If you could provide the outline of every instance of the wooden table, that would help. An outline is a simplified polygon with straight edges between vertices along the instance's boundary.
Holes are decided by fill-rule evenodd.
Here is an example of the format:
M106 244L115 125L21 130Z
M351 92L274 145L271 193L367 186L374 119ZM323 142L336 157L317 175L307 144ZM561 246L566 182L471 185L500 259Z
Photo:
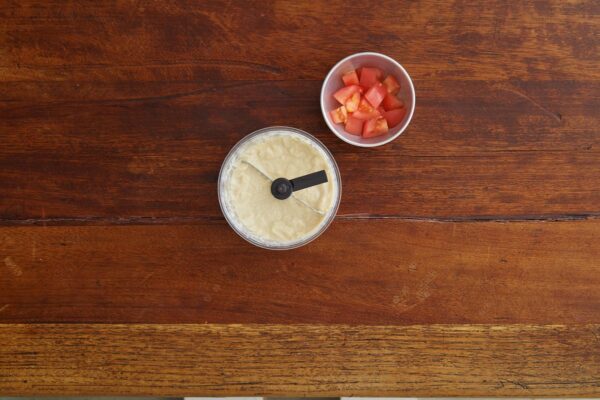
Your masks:
M419 2L267 1L246 2L146 1L69 2L21 0L0 3L0 394L59 395L69 394L186 395L600 396L600 5L597 1L423 1ZM305 247L284 253L265 251L243 241L226 225L217 204L216 181L220 165L231 146L248 133L269 125L291 125L315 134L333 153L341 169L344 191L338 218L321 238ZM395 142L374 150L349 146L329 132L320 113L318 98L323 76L344 55L366 50L383 52L400 61L414 78L418 107L409 129Z

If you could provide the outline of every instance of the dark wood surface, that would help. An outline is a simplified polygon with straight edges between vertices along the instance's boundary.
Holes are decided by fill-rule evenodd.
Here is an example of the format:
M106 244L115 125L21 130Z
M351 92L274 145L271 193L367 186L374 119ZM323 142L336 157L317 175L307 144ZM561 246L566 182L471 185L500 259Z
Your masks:
M332 150L342 170L345 189L341 215L368 214L429 217L500 217L540 215L598 215L600 200L600 135L596 134L600 121L600 52L598 48L598 2L449 2L385 3L348 7L347 2L260 2L254 3L218 2L113 2L98 4L24 1L4 4L0 9L3 24L0 47L2 138L0 169L3 195L0 199L0 215L8 220L97 217L220 217L214 188L220 163L232 145L252 130L275 124L295 126L313 133ZM341 142L328 131L320 113L318 97L323 77L340 58L361 50L381 51L400 61L414 78L418 105L412 124L400 140L379 149L359 149ZM358 16L370 27L359 29Z
M306 247L283 254L254 247L233 234L225 222L217 221L190 225L9 227L0 229L0 249L6 254L0 264L4 279L0 282L1 306L0 318L5 322L194 323L330 323L396 325L400 324L517 323L543 324L600 323L600 278L598 262L600 258L600 221L524 222L504 224L492 222L444 223L352 219L338 221L318 240Z
M434 1L361 3L298 1L132 1L74 2L25 0L0 2L0 325L0 393L16 394L421 395L600 395L598 326L600 319L600 3L596 1ZM344 188L338 218L324 235L306 247L285 253L267 252L243 242L225 223L217 206L216 183L219 167L229 148L250 131L270 125L292 125L316 135L332 151L340 167ZM379 149L358 149L335 138L321 118L318 99L322 78L339 59L351 53L370 50L388 54L407 67L417 90L417 109L410 127L398 140Z

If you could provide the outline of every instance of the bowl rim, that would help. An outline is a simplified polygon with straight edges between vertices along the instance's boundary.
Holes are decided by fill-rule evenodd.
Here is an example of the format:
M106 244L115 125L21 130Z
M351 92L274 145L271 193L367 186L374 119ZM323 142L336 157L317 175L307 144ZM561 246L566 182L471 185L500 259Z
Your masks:
M410 124L416 107L416 92L411 77L404 67L396 60L384 54L375 52L359 52L347 56L339 61L332 67L324 78L320 94L320 105L323 117L329 129L339 138L345 142L355 146L368 148L382 146L392 141L402 134ZM360 143L352 141L341 135L333 128L331 122L328 120L327 115L328 111L325 110L323 99L324 99L326 82L332 78L333 72L339 65L358 56L366 56L364 55L379 57L387 60L401 69L408 79L412 101L412 105L405 126L392 136L380 142L372 143Z
M341 202L342 192L342 181L339 167L332 153L321 141L311 134L298 128L287 126L275 125L262 128L254 131L246 135L236 142L228 152L221 165L217 182L217 195L220 208L223 215L227 223L237 235L246 241L260 248L277 251L284 250L289 250L301 247L313 241L323 234L335 220ZM336 174L337 192L337 197L333 206L331 213L322 226L312 235L301 241L290 244L276 245L271 246L262 242L258 241L242 232L237 228L226 211L222 192L225 168L240 147L248 141L255 137L276 130L286 130L304 137L312 141L320 148L321 148L329 159Z

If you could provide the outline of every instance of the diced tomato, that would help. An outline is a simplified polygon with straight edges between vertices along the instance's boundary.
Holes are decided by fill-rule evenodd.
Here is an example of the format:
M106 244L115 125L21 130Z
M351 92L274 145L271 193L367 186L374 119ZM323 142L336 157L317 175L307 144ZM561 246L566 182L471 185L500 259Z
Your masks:
M345 127L346 132L350 134L360 136L363 130L363 121L359 119L355 118L351 115L349 115L346 122Z
M330 111L330 115L334 123L345 123L347 118L347 111L345 107L346 106L340 106L340 107L334 110Z
M344 105L347 100L356 92L357 92L361 91L358 85L353 85L349 86L346 86L340 89L333 95L336 100L341 104Z
M363 120L367 120L379 117L381 114L379 110L372 107L368 101L364 98L362 98L359 104L358 110L353 113L353 117L359 119Z
M361 67L343 74L342 79L345 86L335 92L334 97L342 106L330 111L331 120L338 124L343 124L347 133L368 138L386 134L390 128L397 126L404 120L407 111L402 100L397 96L402 86L394 75L389 75L384 79L383 71L375 67Z
M359 83L359 79L357 74L355 70L353 70L343 75L342 79L345 85L347 86L354 85L358 85Z
M395 95L387 94L383 100L382 105L386 111L389 111L395 109L402 108L404 107L404 103L398 98Z
M378 83L373 86L366 92L365 97L374 108L377 108L388 94L386 88L380 83Z
M368 112L372 112L375 108L368 102L366 98L363 97L359 105L359 110L361 111Z
M406 113L406 108L399 108L392 110L383 112L382 114L383 116L386 120L389 127L392 128L396 126L402 122Z
M363 127L362 136L368 138L377 136L382 135L388 132L388 127L386 119L382 117L378 118L372 119L365 122Z
M351 97L347 100L346 99L345 106L347 111L352 113L358 109L360 100L361 100L361 96L359 92L354 92Z
M378 110L374 109L373 110L372 112L364 112L359 110L353 113L352 114L353 117L364 121L375 118L379 117L382 115Z
M360 73L360 86L371 87L380 81L383 75L382 71L380 69L371 67L363 67Z
M389 94L395 95L399 92L401 87L399 82L398 82L394 76L390 75L388 75L383 81L383 85L385 86Z

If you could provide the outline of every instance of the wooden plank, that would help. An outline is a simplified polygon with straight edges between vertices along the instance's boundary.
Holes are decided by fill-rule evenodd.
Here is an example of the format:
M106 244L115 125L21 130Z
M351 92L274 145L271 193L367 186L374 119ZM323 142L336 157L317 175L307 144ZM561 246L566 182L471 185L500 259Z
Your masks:
M316 134L333 152L339 164L345 189L340 214L362 214L447 217L586 214L600 214L600 135L596 134L600 121L600 83L537 83L491 89L500 83L419 82L419 106L411 127L396 143L376 149L358 149L342 142L325 128L317 103L320 82L253 82L238 87L218 83L214 92L205 84L101 85L91 82L83 83L85 100L71 84L18 84L2 97L15 96L14 102L0 102L0 134L4 143L0 148L0 184L4 190L0 202L0 216L5 219L150 216L159 218L221 216L217 201L216 182L220 165L230 147L253 129L275 124L290 124ZM37 101L30 97L42 91L54 93L51 99ZM561 121L552 113L561 111ZM574 99L565 104L563 97Z
M77 325L45 324L41 325L0 325L0 391L7 395L53 395L260 396L265 395L304 396L494 396L530 397L537 396L581 396L594 397L600 395L600 325L559 326L511 325L507 326L481 325L444 325L393 327L371 326L249 325Z
M595 35L598 30L598 3L589 1L532 3L522 2L451 3L439 1L414 2L401 6L394 2L348 8L344 2L259 2L254 4L178 2L80 4L26 1L1 5L0 49L0 187L0 218L12 220L49 218L118 217L196 218L220 216L214 189L219 166L227 151L242 136L261 127L277 124L297 126L317 135L333 151L341 167L345 189L341 214L477 218L517 216L597 215L600 211L599 77ZM399 59L416 79L418 106L412 125L399 141L379 149L358 149L341 142L328 131L320 115L318 100L321 79L332 65L343 56L364 49L381 51ZM377 32L355 33L357 16L378 21Z
M382 325L484 323L493 324L533 323L540 324L600 323L600 245L600 220L553 222L477 222L445 223L389 219L375 220L337 220L323 236L306 247L283 253L259 249L243 241L222 221L209 221L186 225L0 227L0 322L205 323L338 323Z
M379 50L399 59L417 79L504 80L596 80L600 78L597 36L599 25L600 6L593 0L531 2L527 1L451 2L440 0L405 2L384 1L374 7L366 3L348 7L345 1L250 1L242 3L219 1L200 3L192 0L173 2L164 1L142 2L116 1L90 4L27 0L1 5L0 12L3 22L0 48L6 49L0 62L5 79L24 80L83 78L113 75L122 81L173 79L161 71L186 70L190 79L203 68L208 68L222 79L322 79L330 66L349 53L364 50ZM194 76L202 81L205 75Z

